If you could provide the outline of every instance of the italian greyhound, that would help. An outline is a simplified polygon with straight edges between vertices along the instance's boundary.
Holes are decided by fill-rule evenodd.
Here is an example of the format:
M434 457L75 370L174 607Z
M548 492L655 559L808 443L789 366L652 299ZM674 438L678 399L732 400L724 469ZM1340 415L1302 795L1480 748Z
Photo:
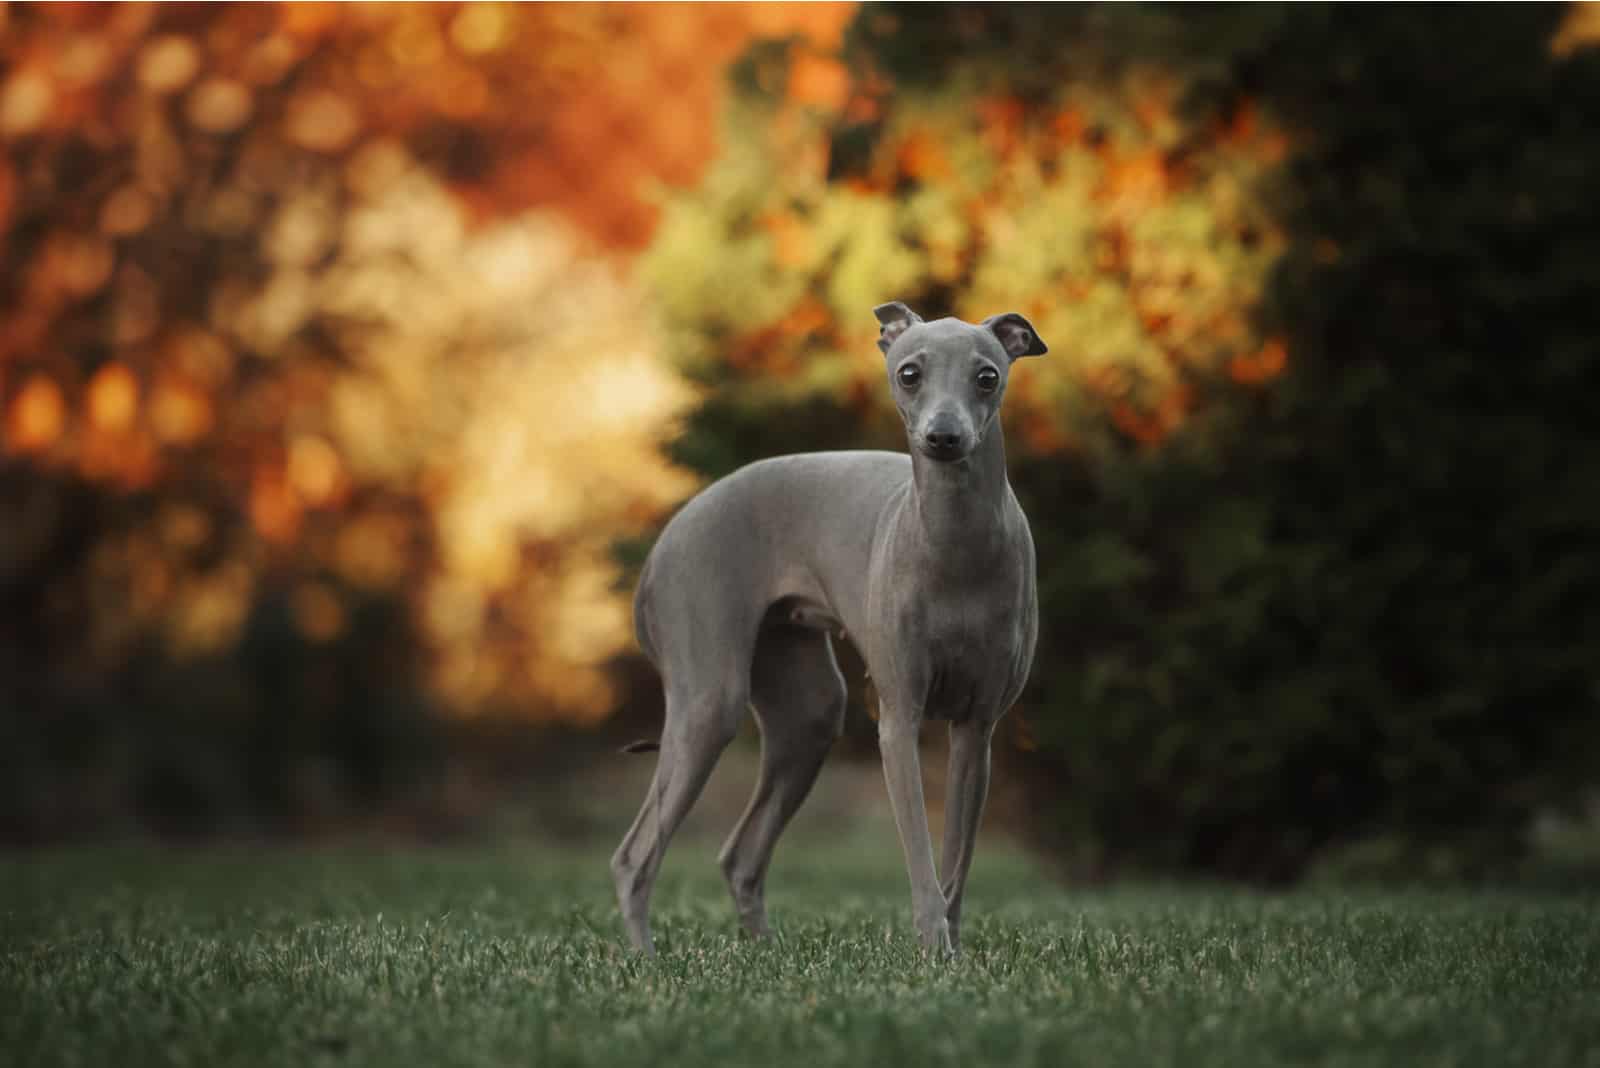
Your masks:
M764 882L776 840L810 790L845 717L846 687L830 644L836 631L853 638L879 694L878 734L886 782L909 876L916 927L925 950L949 955L957 950L963 894L987 791L992 729L1020 694L1031 668L1037 635L1035 555L1028 522L1008 482L998 413L1013 360L1047 352L1028 320L1013 312L972 324L951 317L927 322L901 302L875 308L890 387L907 433L910 452L844 451L781 456L752 463L707 487L671 518L646 560L634 599L636 637L664 680L665 720L660 740L629 749L660 748L648 797L610 862L621 910L632 945L653 954L648 902L667 845L752 705L762 736L761 770L752 798L718 857L743 927L753 936L766 935ZM928 720L948 720L951 737L941 881L935 867L918 756L919 729Z

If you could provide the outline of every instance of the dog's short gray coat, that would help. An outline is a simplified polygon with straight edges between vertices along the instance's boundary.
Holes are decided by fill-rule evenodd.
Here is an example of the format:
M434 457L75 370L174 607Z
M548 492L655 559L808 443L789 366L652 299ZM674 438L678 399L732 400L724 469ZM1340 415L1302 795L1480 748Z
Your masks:
M1028 678L1036 640L1035 557L1027 521L1008 483L998 411L1013 360L1046 351L1029 322L1014 313L973 324L954 319L925 322L898 301L876 309L891 390L906 427L912 454L864 451L792 455L756 462L711 485L669 522L646 562L634 600L640 646L662 674L667 704L658 767L640 813L612 859L625 928L636 947L653 952L647 902L665 847L751 705L763 734L762 767L755 793L720 856L742 923L753 935L765 934L764 878L776 839L809 790L843 721L845 690L829 636L844 633L854 641L878 690L880 743L890 799L905 854L918 933L930 949L952 951L959 943L960 904L987 789L991 733ZM950 721L951 743L942 884L934 867L917 754L918 729L930 718Z

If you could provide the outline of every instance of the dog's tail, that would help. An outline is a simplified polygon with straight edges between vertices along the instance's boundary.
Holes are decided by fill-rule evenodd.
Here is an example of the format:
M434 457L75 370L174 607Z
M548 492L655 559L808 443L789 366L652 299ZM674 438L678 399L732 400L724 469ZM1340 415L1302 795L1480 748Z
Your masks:
M658 740L641 739L627 744L621 747L620 753L633 754L657 751L661 748Z

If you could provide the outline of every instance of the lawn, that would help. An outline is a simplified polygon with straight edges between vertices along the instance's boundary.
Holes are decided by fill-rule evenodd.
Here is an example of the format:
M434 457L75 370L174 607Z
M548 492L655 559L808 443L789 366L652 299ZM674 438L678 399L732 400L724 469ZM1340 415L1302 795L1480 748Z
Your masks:
M657 895L658 960L642 960L623 948L600 847L515 845L438 848L85 848L0 858L0 1061L11 1065L268 1064L787 1065L877 1064L1220 1065L1600 1065L1600 899L1513 893L1303 891L1281 895L1189 888L1068 889L1054 883L1021 854L987 838L970 889L965 954L954 962L924 961L909 935L909 906L893 838L875 832L786 843L771 878L770 905L781 936L761 944L741 939L711 861L714 843L688 840L671 855Z

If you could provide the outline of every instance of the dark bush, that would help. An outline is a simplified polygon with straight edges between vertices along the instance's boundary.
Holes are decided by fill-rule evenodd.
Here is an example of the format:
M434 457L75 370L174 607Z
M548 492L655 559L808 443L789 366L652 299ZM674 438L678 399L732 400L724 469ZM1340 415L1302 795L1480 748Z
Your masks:
M1088 469L1024 463L1016 476L1040 526L1041 578L1049 634L1030 700L1040 744L1033 766L1053 814L1043 830L1070 855L1273 878L1295 873L1326 844L1377 833L1467 842L1485 865L1517 849L1534 808L1562 800L1595 769L1600 521L1600 453L1587 400L1600 386L1600 314L1585 289L1600 248L1600 223L1588 185L1600 152L1584 121L1600 96L1600 55L1551 58L1559 11L1498 6L1446 21L1395 8L1359 18L1338 11L1210 12L1191 21L1193 47L1218 70L1219 91L1251 91L1303 140L1279 203L1291 238L1263 311L1289 338L1290 374L1266 395L1233 405L1222 449L1203 460L1181 449Z

